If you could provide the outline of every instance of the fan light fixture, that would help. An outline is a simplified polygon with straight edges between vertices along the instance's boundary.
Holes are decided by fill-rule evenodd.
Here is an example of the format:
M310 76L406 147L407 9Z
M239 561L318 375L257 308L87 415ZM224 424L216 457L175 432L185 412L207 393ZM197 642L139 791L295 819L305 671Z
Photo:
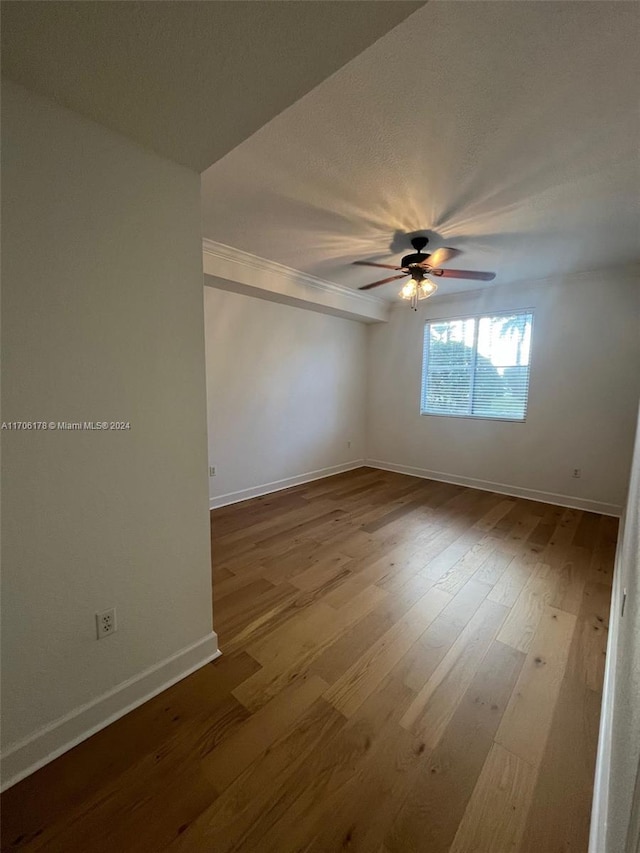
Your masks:
M412 277L402 288L399 295L405 300L410 301L412 309L417 311L417 302L430 297L437 289L437 285L425 277Z
M417 310L418 301L429 298L438 288L426 275L446 278L491 281L495 278L495 272L441 268L441 264L446 262L459 255L460 251L454 248L442 247L429 254L423 251L429 241L426 236L417 236L410 239L414 252L403 257L398 266L364 260L352 262L357 265L393 270L398 274L367 284L359 286L358 290L368 290L411 276L399 294L403 299L410 302L413 309Z

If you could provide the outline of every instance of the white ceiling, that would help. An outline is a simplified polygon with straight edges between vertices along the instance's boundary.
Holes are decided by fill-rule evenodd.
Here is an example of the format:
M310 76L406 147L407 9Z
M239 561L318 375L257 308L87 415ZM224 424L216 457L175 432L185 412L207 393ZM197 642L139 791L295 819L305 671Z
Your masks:
M385 271L349 266L356 258L395 262L408 246L405 233L425 230L432 235L430 248L445 244L465 252L448 266L497 271L496 284L640 261L638 141L640 137L640 4L617 2L430 2L231 151L203 174L203 232L206 237L351 288L384 277ZM482 285L439 279L440 292L452 292ZM395 282L372 292L395 300L399 287Z
M10 78L184 165L202 171L418 8L422 2L365 2L361 0L311 0L288 2L258 0L155 2L96 2L89 0L78 2L2 0L2 72Z

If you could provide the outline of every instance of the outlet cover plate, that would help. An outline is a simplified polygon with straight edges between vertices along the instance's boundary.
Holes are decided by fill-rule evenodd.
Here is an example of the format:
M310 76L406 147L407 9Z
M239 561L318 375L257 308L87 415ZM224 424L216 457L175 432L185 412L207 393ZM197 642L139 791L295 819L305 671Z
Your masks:
M110 609L95 614L96 618L96 627L97 639L102 639L116 632L117 630L116 611L114 607Z

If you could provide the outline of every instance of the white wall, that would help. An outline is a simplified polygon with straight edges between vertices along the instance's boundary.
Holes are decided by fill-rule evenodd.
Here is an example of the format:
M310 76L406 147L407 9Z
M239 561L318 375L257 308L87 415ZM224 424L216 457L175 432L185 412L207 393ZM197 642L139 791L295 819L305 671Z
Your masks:
M617 551L604 691L590 845L590 853L636 853L640 840L640 531L640 421L639 417L628 499ZM626 601L622 617L622 602L626 590Z
M4 779L10 779L92 727L216 651L211 622L199 175L145 151L122 137L7 82L2 91L3 420L8 421L131 421L129 432L3 431L2 742ZM101 642L96 641L94 613L116 606L119 632ZM116 688L115 694L73 716L81 706ZM49 725L70 714L60 727Z
M626 494L640 382L640 336L638 332L640 297L637 269L585 274L554 281L497 287L422 303L416 314L403 304L392 312L390 323L370 327L368 370L368 459L376 462L450 478L492 488L499 483L513 492L601 511L619 512ZM425 320L520 308L534 308L534 322L529 407L525 424L419 415L423 329ZM572 479L573 468L582 469L582 479Z
M216 466L216 476L210 479L211 505L226 503L286 485L313 472L328 472L363 460L365 449L365 383L366 327L360 323L225 291L204 287L210 464Z

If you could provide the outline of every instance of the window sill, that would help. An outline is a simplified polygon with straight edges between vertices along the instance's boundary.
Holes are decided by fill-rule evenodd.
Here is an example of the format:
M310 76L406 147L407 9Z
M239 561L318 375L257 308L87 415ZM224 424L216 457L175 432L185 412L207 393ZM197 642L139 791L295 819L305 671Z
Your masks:
M439 413L425 412L421 411L419 416L426 417L451 418L470 420L478 420L509 423L516 424L522 424L526 423L526 417L521 419L502 417L496 417L480 415L467 415L459 414Z

